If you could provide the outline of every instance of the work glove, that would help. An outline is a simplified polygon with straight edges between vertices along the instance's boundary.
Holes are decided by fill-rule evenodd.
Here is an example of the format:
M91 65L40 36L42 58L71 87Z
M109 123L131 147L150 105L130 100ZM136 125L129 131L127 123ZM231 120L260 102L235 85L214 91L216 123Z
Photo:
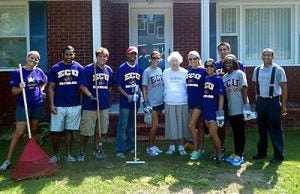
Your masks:
M152 123L152 116L150 112L146 113L144 115L144 122L149 125L153 124Z
M91 95L87 97L89 98L89 99L92 104L97 106L97 99L92 95Z
M134 102L136 102L138 98L138 95L136 94L132 94L134 95L128 95L128 101L129 103Z
M224 111L225 110L220 110L216 111L216 122L218 127L223 127L225 122Z
M151 107L149 102L143 102L143 105L144 109L143 109L145 113L151 113L152 111L152 107Z
M251 110L251 106L248 102L247 104L243 104L243 112L244 120L246 121L251 120L251 112L252 114Z

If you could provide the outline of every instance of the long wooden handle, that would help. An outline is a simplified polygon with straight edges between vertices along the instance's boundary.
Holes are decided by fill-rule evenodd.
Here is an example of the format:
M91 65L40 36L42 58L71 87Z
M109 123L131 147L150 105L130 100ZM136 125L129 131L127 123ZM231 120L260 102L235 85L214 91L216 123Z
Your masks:
M27 99L26 98L25 88L23 86L22 91L22 92L24 104L26 119L27 124L28 136L30 138L32 137L30 127L30 123L28 113ZM20 76L21 82L24 82L23 79L22 67L20 63L19 66Z
M97 106L97 126L99 134L100 140L101 142L99 144L101 150L102 148L101 132L100 121L100 116L99 101L99 95L97 79L96 66L97 65L95 62L94 67L94 79L96 92Z

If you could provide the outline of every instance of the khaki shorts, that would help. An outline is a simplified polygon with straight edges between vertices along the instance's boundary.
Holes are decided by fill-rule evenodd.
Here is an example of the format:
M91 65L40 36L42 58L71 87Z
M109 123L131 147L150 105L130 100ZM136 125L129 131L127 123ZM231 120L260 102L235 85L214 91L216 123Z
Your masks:
M82 117L80 125L80 134L84 136L93 136L95 133L95 131L100 132L98 131L97 122L97 111L92 110L83 110L82 113ZM100 124L101 134L107 134L108 130L109 120L109 109L103 109L105 110L100 110L99 115L100 113Z

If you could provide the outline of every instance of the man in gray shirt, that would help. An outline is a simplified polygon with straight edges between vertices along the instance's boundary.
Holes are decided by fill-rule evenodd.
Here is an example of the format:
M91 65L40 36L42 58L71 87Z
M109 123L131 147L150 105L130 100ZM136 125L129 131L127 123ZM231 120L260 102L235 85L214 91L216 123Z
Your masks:
M273 156L270 162L275 164L284 160L284 145L283 130L281 124L281 116L286 116L287 114L286 104L287 100L287 81L286 77L285 72L283 68L273 62L274 52L271 48L267 48L262 51L262 56L263 64L255 68L253 74L252 80L256 85L256 109L258 116L257 121L258 125L259 137L259 141L257 145L258 150L257 154L253 156L253 159L258 159L265 158L267 154L268 140L268 132L272 143L274 151Z

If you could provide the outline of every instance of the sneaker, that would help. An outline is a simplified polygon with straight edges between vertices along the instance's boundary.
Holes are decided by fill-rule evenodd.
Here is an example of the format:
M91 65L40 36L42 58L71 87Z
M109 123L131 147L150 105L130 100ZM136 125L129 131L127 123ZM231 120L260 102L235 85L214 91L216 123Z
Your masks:
M59 156L54 155L50 158L49 162L52 163L56 163L60 160Z
M127 157L123 154L125 153L119 152L121 153L116 153L116 157L123 159Z
M73 163L76 162L76 159L72 156L69 154L68 153L65 157L65 161L69 163Z
M190 159L193 160L197 160L202 156L200 151L196 151L194 150L191 154Z
M78 161L80 162L84 162L85 160L85 153L84 152L80 152L77 158Z
M12 163L8 160L5 160L0 167L0 171L6 171L8 169L11 164Z
M180 149L182 150L179 150L179 154L182 156L187 155L186 151L184 149Z
M231 155L225 159L225 161L231 163L235 157L237 155L233 154Z
M152 147L148 148L150 147L147 148L146 153L150 155L151 156L156 156L160 153L158 152L157 151L153 145Z
M102 150L99 150L95 151L95 158L98 159L104 159L105 157L104 151Z
M235 156L231 162L230 163L234 166L239 166L244 163L244 157L242 156L243 157Z
M213 154L213 155L210 156L210 159L213 161L217 161L218 160L218 156Z
M218 158L217 157L217 162L222 163L220 162L225 162L225 158L223 153L222 153L217 156Z
M165 153L165 154L170 155L171 155L176 151L174 150L169 148Z
M156 152L161 153L163 153L163 151L158 148L160 147L154 146L152 147L154 148Z

